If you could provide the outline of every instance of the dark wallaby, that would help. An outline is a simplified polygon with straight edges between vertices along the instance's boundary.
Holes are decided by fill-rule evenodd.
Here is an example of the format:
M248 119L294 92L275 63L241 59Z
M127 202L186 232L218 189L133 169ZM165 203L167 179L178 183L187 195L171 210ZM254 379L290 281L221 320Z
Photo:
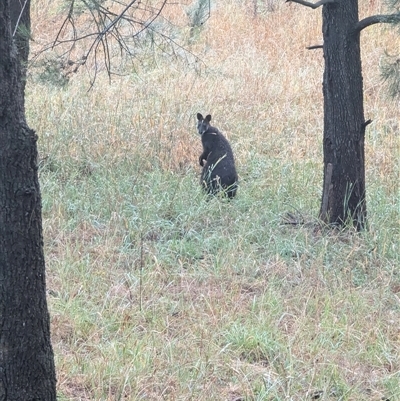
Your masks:
M222 189L227 194L229 198L233 198L236 194L238 177L236 171L233 153L229 142L217 128L210 125L211 115L207 115L204 119L202 114L198 113L197 116L198 121L197 126L198 131L202 138L203 152L199 158L200 165L204 167L201 176L201 183L206 192L210 194L215 194ZM204 159L207 162L204 164Z

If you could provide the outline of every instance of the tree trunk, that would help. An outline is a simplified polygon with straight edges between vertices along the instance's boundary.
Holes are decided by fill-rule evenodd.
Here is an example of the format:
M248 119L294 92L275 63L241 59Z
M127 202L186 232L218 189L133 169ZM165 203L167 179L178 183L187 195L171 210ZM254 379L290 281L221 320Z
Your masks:
M29 53L30 25L30 0L10 0L11 33L17 47L20 66L20 83L21 81L20 89L22 92L22 103L24 106L24 95L26 80L27 64Z
M324 164L324 179L323 192L320 216L326 223L342 225L349 222L359 230L364 229L366 225L365 172L364 138L366 123L364 119L362 74L359 33L355 29L358 19L358 0L337 0L323 6L323 27L325 67L323 81L324 109L324 135L323 142Z
M56 384L54 358L50 340L50 325L46 299L46 295L41 212L41 199L38 179L36 134L26 124L24 109L24 79L25 74L20 61L26 62L28 54L28 43L23 44L25 51L19 53L12 37L9 0L1 0L0 5L0 175L0 401L31 401L35 400L50 401L56 400ZM29 0L26 5L24 19L29 22ZM18 47L23 43L23 37L20 37ZM20 1L13 0L14 5Z

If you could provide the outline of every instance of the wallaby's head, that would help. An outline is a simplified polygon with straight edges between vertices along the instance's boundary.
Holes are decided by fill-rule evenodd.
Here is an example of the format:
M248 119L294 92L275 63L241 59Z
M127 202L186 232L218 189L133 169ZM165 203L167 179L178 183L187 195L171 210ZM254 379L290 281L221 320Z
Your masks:
M201 115L203 114L198 113L197 116L198 121L197 126L198 131L200 135L203 135L207 130L210 127L211 115L207 115L205 118Z

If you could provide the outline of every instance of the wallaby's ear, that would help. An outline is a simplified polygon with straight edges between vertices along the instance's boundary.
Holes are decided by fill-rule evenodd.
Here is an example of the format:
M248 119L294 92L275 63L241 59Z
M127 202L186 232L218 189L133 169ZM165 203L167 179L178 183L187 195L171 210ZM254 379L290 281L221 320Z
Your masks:
M207 115L205 119L208 123L209 122L211 121L211 115Z
M203 114L197 113L197 118L200 122L201 121L204 119L202 115Z

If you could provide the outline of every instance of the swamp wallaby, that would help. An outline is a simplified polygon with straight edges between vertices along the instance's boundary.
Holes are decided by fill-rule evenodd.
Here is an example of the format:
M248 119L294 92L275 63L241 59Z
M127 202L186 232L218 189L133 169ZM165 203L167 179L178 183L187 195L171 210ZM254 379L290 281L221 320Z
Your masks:
M201 176L201 183L206 192L210 194L214 194L221 190L227 194L229 198L233 198L236 194L238 177L236 171L234 157L230 144L220 131L216 128L210 125L211 115L207 115L205 118L198 112L197 117L198 121L197 126L198 131L201 136L203 148L203 152L199 158L200 165L204 167ZM206 162L204 165L204 159Z

